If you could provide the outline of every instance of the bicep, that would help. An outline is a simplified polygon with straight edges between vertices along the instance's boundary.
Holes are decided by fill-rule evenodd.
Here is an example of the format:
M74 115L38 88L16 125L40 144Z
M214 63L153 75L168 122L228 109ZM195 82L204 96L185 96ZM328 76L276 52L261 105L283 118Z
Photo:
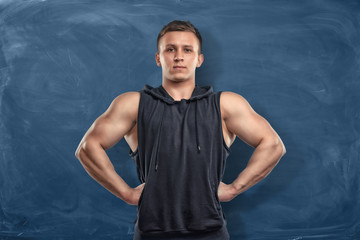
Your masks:
M101 116L96 119L85 135L84 139L101 145L105 150L110 148L122 139L126 133L131 130L134 125L136 124L137 112L140 94L135 92L130 92L121 95L114 99L109 107Z
M275 132L267 121L261 116L255 112L247 101L241 96L235 93L229 92L224 92L222 97L222 106L224 110L224 119L227 129L248 144L255 147L264 139L269 137L270 138L276 136Z

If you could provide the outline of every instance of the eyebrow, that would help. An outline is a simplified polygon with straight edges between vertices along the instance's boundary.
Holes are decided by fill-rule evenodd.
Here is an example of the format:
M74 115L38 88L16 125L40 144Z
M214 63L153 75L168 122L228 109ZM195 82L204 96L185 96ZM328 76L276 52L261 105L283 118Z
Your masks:
M177 47L177 45L173 44L167 44L166 47L170 47L169 46L173 47ZM193 46L191 45L182 45L182 47L193 48Z

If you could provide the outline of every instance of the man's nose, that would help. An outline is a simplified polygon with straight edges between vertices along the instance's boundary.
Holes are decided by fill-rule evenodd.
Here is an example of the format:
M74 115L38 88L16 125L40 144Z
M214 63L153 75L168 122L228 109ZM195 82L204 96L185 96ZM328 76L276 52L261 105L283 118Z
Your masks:
M174 58L175 61L182 61L183 59L183 55L182 51L176 51Z

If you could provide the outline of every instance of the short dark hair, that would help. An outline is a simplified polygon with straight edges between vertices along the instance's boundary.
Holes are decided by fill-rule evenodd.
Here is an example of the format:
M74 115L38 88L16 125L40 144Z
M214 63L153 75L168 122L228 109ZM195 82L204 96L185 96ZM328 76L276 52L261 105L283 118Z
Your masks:
M195 34L199 41L199 54L201 53L202 49L202 38L197 28L189 21L173 20L163 27L158 35L157 40L157 50L159 53L159 44L160 38L166 34L167 32L174 31L187 31L192 32Z

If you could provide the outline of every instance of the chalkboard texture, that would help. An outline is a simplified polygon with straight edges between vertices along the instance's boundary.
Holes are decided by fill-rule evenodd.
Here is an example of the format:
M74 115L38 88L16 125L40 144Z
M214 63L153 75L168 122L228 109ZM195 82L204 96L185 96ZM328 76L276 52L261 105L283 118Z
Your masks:
M212 85L215 91L233 91L245 97L256 111L267 119L284 141L287 152L272 173L263 181L230 202L222 203L232 240L279 240L318 239L351 240L360 239L360 6L360 1L301 0L224 0L115 1L65 0L0 0L0 239L72 239L109 240L132 239L137 207L128 205L103 188L88 175L74 155L81 138L96 118L105 111L113 99L124 92L140 90L146 84L157 86L161 84L161 69L155 65L156 36L165 24L174 19L189 20L199 29L203 37L205 62L198 70L196 80L198 85ZM128 154L129 146L122 140L107 152L118 173L133 187L138 185L135 166ZM238 139L231 147L232 152L227 161L223 182L231 183L246 165L253 149Z

